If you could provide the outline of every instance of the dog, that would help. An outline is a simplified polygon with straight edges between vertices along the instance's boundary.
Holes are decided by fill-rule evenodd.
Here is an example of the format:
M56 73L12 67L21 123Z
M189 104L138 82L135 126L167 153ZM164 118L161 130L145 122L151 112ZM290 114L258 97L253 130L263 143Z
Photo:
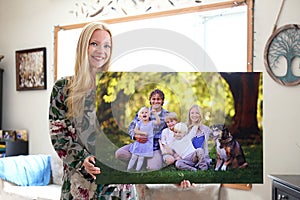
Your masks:
M216 141L217 163L216 161L215 171L217 171L221 169L222 171L226 171L229 167L234 169L237 168L241 169L242 168L246 168L248 165L245 158L243 150L238 141L235 140L231 134L226 126L222 124L218 124L211 126L212 131L213 129L213 136L217 138Z

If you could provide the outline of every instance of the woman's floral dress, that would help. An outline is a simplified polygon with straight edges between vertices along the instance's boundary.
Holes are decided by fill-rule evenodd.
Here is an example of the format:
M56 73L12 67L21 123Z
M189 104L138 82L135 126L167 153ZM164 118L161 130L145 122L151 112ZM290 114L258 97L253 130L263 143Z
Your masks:
M61 200L68 200L74 199L83 200L95 199L99 200L118 199L130 200L137 199L134 185L129 184L113 185L97 185L93 182L88 181L85 177L86 173L83 173L82 168L84 159L88 156L93 155L95 139L95 130L95 123L93 123L96 118L95 103L94 105L95 90L90 90L85 97L85 107L83 116L75 119L70 120L66 116L67 111L66 100L68 93L66 86L71 77L67 77L56 81L51 94L50 101L49 116L50 134L52 145L59 156L63 161L64 170L63 183L61 193Z

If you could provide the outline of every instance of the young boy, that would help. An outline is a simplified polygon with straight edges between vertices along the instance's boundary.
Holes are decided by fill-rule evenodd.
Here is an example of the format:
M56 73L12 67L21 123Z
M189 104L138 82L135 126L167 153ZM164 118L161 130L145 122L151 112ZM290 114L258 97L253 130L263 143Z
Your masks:
M207 170L208 166L205 160L204 151L202 148L199 148L195 149L192 142L192 138L195 137L195 136L197 132L198 126L193 126L193 127L188 134L188 128L186 124L184 123L177 123L174 127L174 136L175 140L170 144L170 148L174 150L173 157L174 155L175 160L177 160L175 164L176 168L181 169L195 171L199 170L197 169L203 170Z
M178 122L178 118L176 113L174 112L170 112L165 116L164 120L167 125L167 128L163 129L161 136L161 138L159 141L161 151L163 158L163 162L167 165L173 164L175 162L175 158L170 154L173 154L173 152L170 148L169 146L174 140L175 142L174 133L174 127Z

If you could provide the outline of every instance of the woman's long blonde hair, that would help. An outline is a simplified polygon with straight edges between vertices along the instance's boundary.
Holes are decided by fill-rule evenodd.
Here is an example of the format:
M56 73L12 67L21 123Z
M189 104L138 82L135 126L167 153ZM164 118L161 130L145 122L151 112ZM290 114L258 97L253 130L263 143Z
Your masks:
M75 73L73 77L70 81L68 85L67 89L69 93L67 100L67 105L68 109L67 116L70 117L75 117L79 116L83 113L84 105L85 94L91 89L95 87L95 74L92 73L91 70L88 59L88 50L91 37L95 30L104 30L108 32L110 36L112 43L112 37L111 33L106 24L99 22L93 22L86 25L83 29L81 33L77 44L75 66ZM107 71L109 67L111 56L103 67L102 66L103 71ZM109 50L112 51L112 48Z
M194 125L196 124L192 124L192 122L190 118L190 111L195 108L197 109L200 115L200 118L196 125L198 125L200 129L201 124L202 126L202 121L203 117L202 110L199 105L192 105L188 112L188 118L187 116L188 122L187 120L188 128L191 129L193 125Z

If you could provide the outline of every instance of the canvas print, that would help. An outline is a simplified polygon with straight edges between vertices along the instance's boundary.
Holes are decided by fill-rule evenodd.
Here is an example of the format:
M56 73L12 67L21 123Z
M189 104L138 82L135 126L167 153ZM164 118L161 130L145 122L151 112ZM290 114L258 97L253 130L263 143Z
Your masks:
M17 91L34 90L42 90L47 89L46 68L46 50L45 46L40 48L28 49L24 50L20 50L16 51L16 87Z
M97 183L178 183L185 179L195 183L263 183L263 109L262 72L238 72L234 73L204 72L104 72L97 75L96 104L96 114L97 132L95 150L98 165L101 169L101 174L97 176Z

